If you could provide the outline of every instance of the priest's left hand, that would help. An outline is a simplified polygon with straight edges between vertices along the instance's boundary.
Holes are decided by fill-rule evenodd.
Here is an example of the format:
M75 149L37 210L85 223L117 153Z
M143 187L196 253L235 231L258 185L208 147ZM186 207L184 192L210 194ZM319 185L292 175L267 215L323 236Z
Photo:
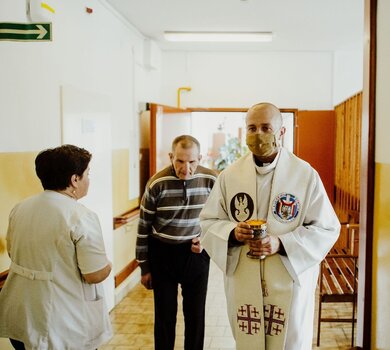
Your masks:
M266 256L275 254L279 251L280 247L280 241L278 237L274 236L267 235L266 237L261 240L257 240L249 241L249 244L253 254L261 256L264 255Z

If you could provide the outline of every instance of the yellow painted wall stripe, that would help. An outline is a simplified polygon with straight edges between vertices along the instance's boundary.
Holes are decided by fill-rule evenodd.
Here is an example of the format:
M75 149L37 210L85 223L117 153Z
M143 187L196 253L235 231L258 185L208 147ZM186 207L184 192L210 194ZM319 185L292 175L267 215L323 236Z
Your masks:
M8 152L6 153L0 152L0 235L0 239L4 241L7 230L9 213L14 206L22 200L34 194L42 191L42 187L38 178L35 173L35 158L38 152ZM0 255L0 272L7 270L9 267L10 262L7 254L4 250Z
M374 211L373 253L372 310L372 349L388 349L390 342L390 335L389 331L390 319L389 292L390 288L390 277L389 273L390 265L390 188L390 164L376 162L375 167L375 188Z
M49 11L54 14L55 12L55 10L46 3L42 2L41 3L41 7Z

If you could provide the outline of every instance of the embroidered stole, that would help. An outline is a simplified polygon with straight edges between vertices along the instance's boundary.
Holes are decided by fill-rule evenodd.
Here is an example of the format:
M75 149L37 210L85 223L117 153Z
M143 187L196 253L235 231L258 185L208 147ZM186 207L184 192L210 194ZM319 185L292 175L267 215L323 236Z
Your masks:
M233 274L228 277L230 301L235 305L229 305L230 317L236 341L237 350L257 349L282 350L285 344L293 289L293 281L278 254L266 257L264 264L264 276L268 290L268 296L263 296L260 273L260 260L248 258L246 255L250 248L246 245L241 248L237 266ZM295 198L303 200L306 194L307 182L310 177L310 173L295 156L282 149L274 174L267 218L268 232L276 235L291 231L298 225L300 217L299 202L297 212L293 219L289 221L278 218L273 212L275 208L275 198L279 198L281 194L292 194ZM224 171L232 172L226 178L227 201L230 205L229 217L231 221L244 221L257 218L256 177L256 171L251 154L248 154ZM297 170L294 165L297 160L301 163Z
M234 277L235 281L234 302L236 306L235 312L237 313L234 332L236 341L236 350L259 349L284 349L285 342L288 324L288 319L292 296L292 289L293 283L291 278L277 254L267 257L264 262L265 266L265 278L267 282L268 292L268 296L263 297L260 278L260 260L254 259L250 259L245 255L249 250L246 245L241 251L240 258L240 262L237 267Z

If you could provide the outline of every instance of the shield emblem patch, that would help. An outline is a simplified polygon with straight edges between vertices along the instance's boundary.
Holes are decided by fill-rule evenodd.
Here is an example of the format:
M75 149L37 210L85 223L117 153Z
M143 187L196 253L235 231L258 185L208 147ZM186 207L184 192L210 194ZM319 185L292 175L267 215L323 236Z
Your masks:
M273 201L272 211L275 218L280 222L284 223L293 221L298 215L300 208L300 203L298 199L295 195L286 193L280 193Z

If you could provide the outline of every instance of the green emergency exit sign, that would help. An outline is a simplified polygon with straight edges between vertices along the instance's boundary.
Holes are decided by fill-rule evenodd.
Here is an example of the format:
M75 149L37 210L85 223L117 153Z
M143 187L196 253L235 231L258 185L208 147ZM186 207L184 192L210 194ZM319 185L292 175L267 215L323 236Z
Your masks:
M51 23L10 23L0 22L0 40L17 41L52 41L52 36Z

